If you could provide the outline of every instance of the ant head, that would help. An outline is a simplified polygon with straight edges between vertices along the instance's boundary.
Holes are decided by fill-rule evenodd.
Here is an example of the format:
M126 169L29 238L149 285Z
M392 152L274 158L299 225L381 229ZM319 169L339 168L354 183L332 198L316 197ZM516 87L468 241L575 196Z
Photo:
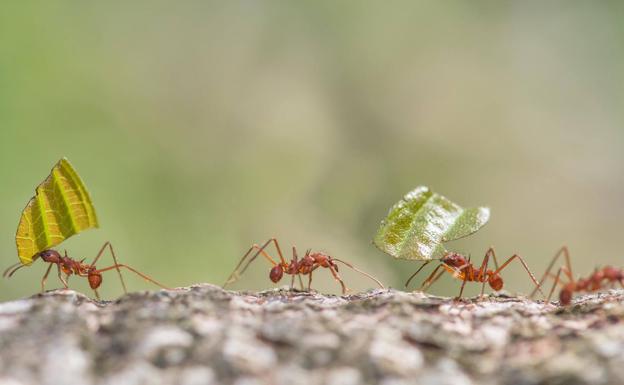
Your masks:
M498 291L502 289L504 284L502 277L498 274L495 274L491 271L489 271L488 283L493 290Z
M94 290L98 288L101 285L102 281L102 274L93 268L91 269L90 269L87 276L90 287Z
M49 249L47 250L42 251L37 255L42 258L43 261L51 263L60 263L62 259L61 255L57 252L57 251Z
M612 266L606 266L603 268L604 276L604 277L613 282L613 281L617 281L622 279L622 271Z
M456 253L448 253L442 257L441 262L447 265L454 267L460 267L466 264L466 259L463 255Z
M272 282L275 283L279 282L283 276L284 271L282 266L279 264L271 268L269 276Z

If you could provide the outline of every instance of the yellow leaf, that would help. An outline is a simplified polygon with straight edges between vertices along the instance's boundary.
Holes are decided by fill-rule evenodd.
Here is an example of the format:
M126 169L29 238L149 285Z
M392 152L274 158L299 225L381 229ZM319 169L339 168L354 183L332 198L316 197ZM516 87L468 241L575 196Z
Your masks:
M80 177L67 159L63 158L54 167L49 175L36 189L36 195L29 201L22 214L16 235L16 241L18 256L22 264L30 265L40 252L55 246L71 236L87 229L98 227L98 221L91 198Z

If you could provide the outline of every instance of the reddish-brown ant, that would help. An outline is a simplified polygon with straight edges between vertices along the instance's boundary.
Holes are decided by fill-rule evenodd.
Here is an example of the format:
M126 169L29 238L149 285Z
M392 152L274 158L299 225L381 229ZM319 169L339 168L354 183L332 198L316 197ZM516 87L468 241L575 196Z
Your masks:
M242 257L236 267L223 286L224 287L231 283L235 282L238 278L257 257L261 255L273 265L269 273L269 277L272 282L276 283L280 281L285 273L292 276L291 283L291 289L294 284L294 277L298 276L301 287L303 290L303 284L301 280L301 275L308 275L308 291L312 282L312 274L318 267L328 268L335 280L339 282L341 286L343 295L348 290L338 272L337 261L373 280L383 289L383 285L377 279L366 273L356 268L349 263L320 252L312 252L308 249L302 259L298 259L296 247L293 246L293 259L288 263L283 256L281 249L278 242L275 238L271 238L261 246L257 244L252 245L249 249ZM265 250L272 242L278 254L280 262L276 262ZM256 250L255 254L248 260L242 269L240 269L244 262L251 254L253 250Z
M142 273L127 265L118 263L112 245L107 241L102 247L91 264L85 264L83 259L79 261L68 256L66 251L64 256L55 250L51 249L41 251L37 255L33 257L33 260L39 257L45 262L50 263L41 281L41 287L42 293L45 289L45 283L52 267L56 265L59 278L67 290L68 287L68 280L71 275L87 278L89 285L94 292L98 300L100 297L97 290L100 286L103 280L102 273L113 269L117 270L124 292L127 293L126 286L120 268L128 269L146 280L167 290L168 288L150 277ZM98 270L95 265L107 247L108 247L114 261L113 265ZM3 277L10 277L18 270L27 265L19 263L8 268L3 272Z
M517 259L526 270L534 284L538 286L538 283L525 262L520 256L516 254L509 258L499 267L497 259L493 248L491 246L487 251L481 265L478 269L471 263L471 259L457 253L452 252L448 252L440 259L440 263L422 284L420 290L426 290L446 272L452 275L454 278L462 281L461 289L457 298L461 298L466 282L482 282L481 293L483 297L485 285L487 282L493 290L498 291L502 289L504 282L500 272L508 266L513 260ZM430 261L426 261L407 281L405 285L407 288L411 281ZM495 270L488 269L488 266L490 257L494 260ZM537 290L541 290L537 286Z
M552 260L541 279L538 288L544 283L547 278L553 278L554 282L546 301L549 302L556 286L561 284L562 286L559 296L560 304L566 306L571 303L572 297L575 292L593 292L598 291L604 288L608 285L613 288L617 282L624 288L624 270L610 266L606 266L601 269L597 269L587 278L580 278L576 281L573 277L569 252L568 247L564 246L555 254ZM560 267L556 275L549 274L557 260L562 255L565 260L565 266ZM562 271L570 281L564 284L560 279ZM535 293L535 289L531 296L532 298Z

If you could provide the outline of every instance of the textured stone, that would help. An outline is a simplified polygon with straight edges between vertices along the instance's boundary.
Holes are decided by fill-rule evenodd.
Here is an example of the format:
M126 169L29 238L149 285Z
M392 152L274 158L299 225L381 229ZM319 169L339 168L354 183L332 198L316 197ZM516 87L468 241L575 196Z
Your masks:
M389 290L378 290L342 297L278 289L257 293L228 292L210 284L168 291L132 293L112 302L99 302L69 290L52 291L25 299L0 304L0 384L19 385L33 384L98 385L178 384L182 385L347 384L624 384L624 292L616 290L580 297L567 309L518 297L490 296L480 300L455 301L447 298Z

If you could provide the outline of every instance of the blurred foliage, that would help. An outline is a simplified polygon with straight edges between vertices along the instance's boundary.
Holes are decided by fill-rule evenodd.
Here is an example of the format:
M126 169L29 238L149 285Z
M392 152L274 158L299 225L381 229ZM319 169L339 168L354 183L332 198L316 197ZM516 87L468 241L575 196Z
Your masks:
M222 283L248 245L278 236L284 250L314 248L348 260L397 288L419 264L391 259L370 245L378 225L398 196L422 183L468 206L484 204L492 208L492 222L476 235L447 246L479 260L490 244L502 258L518 251L538 274L562 243L570 246L577 273L603 263L619 264L624 213L623 86L622 2L494 2L490 1L352 2L165 2L144 2L6 2L0 5L0 177L3 183L0 205L0 249L5 266L17 261L14 238L19 216L37 184L60 156L67 156L79 170L98 208L101 229L84 233L62 244L75 258L92 257L103 242L110 239L122 260L171 286L200 282ZM0 300L35 294L45 267L35 264L0 284ZM259 260L236 288L254 289L270 287L268 266ZM505 271L506 289L526 292L531 284L518 265ZM111 298L122 292L113 272L105 277L103 295ZM437 294L455 294L460 286L446 277L432 289ZM338 287L326 273L314 278L318 289L338 292ZM365 279L345 271L345 279L355 290L370 287ZM154 289L145 282L128 277L131 289Z

